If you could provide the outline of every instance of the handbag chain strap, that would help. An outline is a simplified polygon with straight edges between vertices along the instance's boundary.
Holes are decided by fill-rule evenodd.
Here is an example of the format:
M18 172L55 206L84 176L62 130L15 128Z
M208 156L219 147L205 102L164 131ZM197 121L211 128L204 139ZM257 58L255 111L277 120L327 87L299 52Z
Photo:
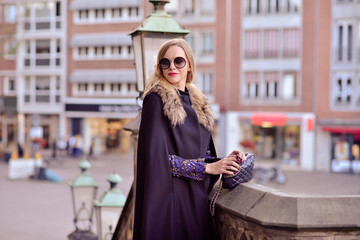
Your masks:
M222 175L221 173L220 180L218 187L211 200L210 205L210 212L213 217L215 213L215 207L216 201L220 195L222 190L223 180Z

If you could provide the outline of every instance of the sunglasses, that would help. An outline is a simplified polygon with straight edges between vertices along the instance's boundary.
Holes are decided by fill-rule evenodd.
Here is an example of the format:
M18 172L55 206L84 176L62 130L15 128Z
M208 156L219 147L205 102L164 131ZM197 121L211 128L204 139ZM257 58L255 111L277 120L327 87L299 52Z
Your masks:
M178 69L184 68L186 64L186 60L182 57L177 57L172 61L174 62L174 66ZM166 70L170 68L171 62L170 60L166 58L162 58L159 62L159 66L162 70Z

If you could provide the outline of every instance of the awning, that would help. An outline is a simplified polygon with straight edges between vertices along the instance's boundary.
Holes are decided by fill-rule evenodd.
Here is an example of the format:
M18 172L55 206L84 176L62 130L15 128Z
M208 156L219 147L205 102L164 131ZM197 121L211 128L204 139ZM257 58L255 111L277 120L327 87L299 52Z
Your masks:
M128 45L132 45L132 41L131 36L130 36L126 33L116 33L118 34L110 33L101 33L97 34L86 34L76 35L72 38L71 42L71 46L73 47L86 46L115 46Z
M251 121L253 125L259 125L265 127L278 126L282 126L286 125L287 119L286 115L282 113L254 113L251 117Z
M70 6L71 10L93 9L102 9L110 8L131 7L139 7L139 1L137 0L74 0L71 4Z
M350 133L359 134L360 132L360 126L323 126L322 129L323 131L327 131L333 133Z
M73 83L136 83L136 74L135 70L76 70L71 74L70 81Z

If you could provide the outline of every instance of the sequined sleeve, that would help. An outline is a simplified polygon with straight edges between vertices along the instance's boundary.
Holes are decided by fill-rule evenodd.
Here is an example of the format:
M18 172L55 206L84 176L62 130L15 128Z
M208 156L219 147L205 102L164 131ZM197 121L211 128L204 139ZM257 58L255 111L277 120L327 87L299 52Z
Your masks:
M204 180L205 174L205 164L206 166L205 158L191 159L182 159L181 157L174 155L169 155L169 159L172 173L173 176L180 177L184 177L186 178L195 180L200 181Z

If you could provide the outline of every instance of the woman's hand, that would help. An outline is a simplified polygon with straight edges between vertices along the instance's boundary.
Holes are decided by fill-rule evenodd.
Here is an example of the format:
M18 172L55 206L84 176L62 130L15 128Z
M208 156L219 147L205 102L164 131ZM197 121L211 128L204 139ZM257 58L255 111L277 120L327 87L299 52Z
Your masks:
M238 171L240 168L240 164L243 158L244 160L245 158L245 154L239 151L235 150L234 150L229 156L218 161L213 163L206 164L205 169L205 173L215 175L223 174L227 174L231 175Z

